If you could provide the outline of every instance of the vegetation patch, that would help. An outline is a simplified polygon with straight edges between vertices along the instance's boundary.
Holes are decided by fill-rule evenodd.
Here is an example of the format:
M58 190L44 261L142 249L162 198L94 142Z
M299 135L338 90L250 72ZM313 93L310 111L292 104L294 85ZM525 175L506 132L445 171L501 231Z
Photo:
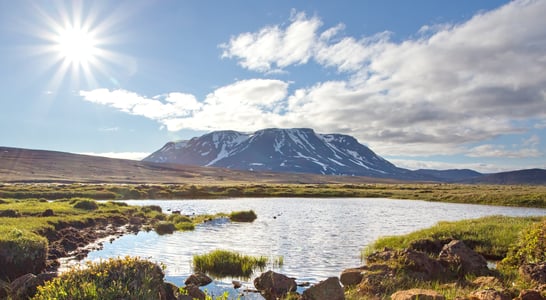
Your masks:
M207 273L220 278L229 276L247 278L251 276L254 270L258 269L263 270L265 267L268 261L267 257L262 256L258 257L250 256L227 250L214 250L214 251L201 255L193 255L193 267L195 271Z
M506 258L501 262L501 266L505 268L515 268L523 264L533 264L546 262L546 217L542 222L538 222L531 225L524 229L516 243L513 244Z
M73 207L78 209L89 210L95 210L99 207L96 201L89 199L81 199L77 198L70 201L73 203Z
M168 234L172 234L176 229L175 224L172 223L167 221L163 221L156 223L154 226L154 230L160 235Z
M250 211L240 211L232 212L229 216L230 220L236 222L253 222L257 217L256 213L252 210L248 210Z
M401 249L409 247L412 242L425 239L436 240L444 240L454 239L461 240L475 251L487 258L492 259L499 260L506 257L511 246L518 240L520 232L525 228L545 218L542 217L518 217L496 216L489 216L483 218L450 222L443 221L438 223L434 226L429 228L413 232L407 235L382 237L363 250L362 256L365 257L370 253L386 248Z
M137 258L126 257L122 259L110 259L106 261L98 263L88 263L87 268L75 268L48 282L44 286L38 287L38 292L32 299L38 300L55 299L61 300L78 299L160 299L160 295L163 284L163 280L164 274L161 267L151 262Z
M44 269L47 256L47 250L48 244L46 239L38 235L26 230L20 230L14 227L0 227L0 280L10 281L22 275L29 273L39 273Z

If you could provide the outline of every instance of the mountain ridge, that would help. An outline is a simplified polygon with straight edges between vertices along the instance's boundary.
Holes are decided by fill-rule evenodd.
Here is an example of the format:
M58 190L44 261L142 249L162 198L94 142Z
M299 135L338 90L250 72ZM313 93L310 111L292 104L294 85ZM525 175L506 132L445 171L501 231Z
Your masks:
M170 142L143 160L156 163L165 162L180 164L221 167L238 170L307 173L328 175L365 176L385 178L420 180L428 180L433 178L413 173L407 169L399 168L378 155L366 146L361 144L352 136L340 134L318 134L308 128L295 128L289 129L270 128L248 133L233 131L216 131L184 141Z

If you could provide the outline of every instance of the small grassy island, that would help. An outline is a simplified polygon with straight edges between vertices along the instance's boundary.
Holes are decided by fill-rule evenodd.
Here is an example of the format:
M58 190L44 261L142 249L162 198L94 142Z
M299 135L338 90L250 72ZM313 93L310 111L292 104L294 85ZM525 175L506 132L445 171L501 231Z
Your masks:
M154 230L160 234L194 229L197 224L216 218L226 218L236 222L253 222L257 216L252 210L212 215L186 216L175 213L166 214L156 205L137 207L114 201L97 202L96 200L220 198L227 197L375 197L546 208L546 186L508 186L424 184L287 184L182 185L40 184L0 184L0 299L117 299L125 297L137 299L170 299L188 292L188 288L179 288L163 281L164 275L162 267L142 259L129 257L111 260L66 272L59 276L46 272L57 268L59 257L83 257L92 250L84 247L102 238L143 230ZM436 226L401 236L382 237L361 252L365 266L343 271L340 276L346 299L404 299L392 294L405 290L432 291L441 296L429 299L480 299L476 293L497 293L498 299L513 299L524 293L536 293L546 296L544 278L535 276L546 269L546 217L515 217L494 216L454 222L440 222ZM222 250L194 256L195 271L203 271L215 276L248 276L253 270L263 268L268 262L262 257L250 257ZM481 265L482 269L473 269L455 252L465 248ZM485 259L496 262L496 268L483 267ZM20 280L34 288L18 289ZM222 273L236 268L238 273Z

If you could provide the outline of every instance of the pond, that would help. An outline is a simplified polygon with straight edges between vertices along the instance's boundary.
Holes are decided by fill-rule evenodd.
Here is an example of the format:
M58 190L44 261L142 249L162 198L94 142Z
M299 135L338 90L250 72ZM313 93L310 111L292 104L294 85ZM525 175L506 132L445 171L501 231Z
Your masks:
M295 277L298 282L317 282L331 276L338 276L343 269L361 265L360 251L380 236L403 234L431 226L440 221L452 221L492 215L526 216L533 215L546 215L546 209L522 208L430 202L411 200L398 200L374 198L334 198L322 199L300 198L235 198L218 200L139 200L123 201L131 205L160 205L164 212L178 210L185 215L218 213L253 209L259 217L252 223L232 223L226 220L218 220L197 226L195 230L160 236L153 232L141 232L136 235L126 235L104 246L103 250L91 252L87 259L93 260L130 255L149 259L165 264L167 280L180 286L192 272L191 263L193 255L205 253L217 249L225 249L252 255L263 255L274 259L282 255L284 263L281 267L271 268L290 277ZM231 286L231 278L217 280L206 288L217 294ZM259 299L258 295L247 295L241 299ZM245 287L252 287L252 279L243 281Z

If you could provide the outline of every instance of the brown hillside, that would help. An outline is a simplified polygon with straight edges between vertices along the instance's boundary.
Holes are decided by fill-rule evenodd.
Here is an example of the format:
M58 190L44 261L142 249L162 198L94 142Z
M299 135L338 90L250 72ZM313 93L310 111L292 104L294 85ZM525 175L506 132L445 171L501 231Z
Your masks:
M378 182L395 182L390 180L362 177L336 176L325 176L308 174L252 172L240 171L218 168L153 163L129 160L116 159L51 151L22 149L18 148L0 147L0 182L8 183L15 182L42 182L115 183L213 183L217 184L226 183L301 183L355 183Z

